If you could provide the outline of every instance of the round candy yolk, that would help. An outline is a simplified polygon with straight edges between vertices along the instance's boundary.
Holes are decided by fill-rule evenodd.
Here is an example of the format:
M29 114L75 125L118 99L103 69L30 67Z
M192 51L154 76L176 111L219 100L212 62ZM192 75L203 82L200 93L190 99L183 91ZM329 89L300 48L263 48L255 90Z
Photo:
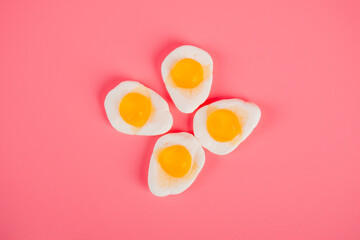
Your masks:
M185 58L177 62L171 71L171 75L172 79L176 86L183 88L190 89L195 87L199 85L204 79L204 73L202 65L198 62L194 60L189 58Z
M128 93L128 94L124 96L120 103L119 108L119 112L124 121L129 124L136 127L141 127L146 123L150 116L152 107L151 100L150 98L143 95L139 93Z
M226 142L230 141L236 137L241 131L241 128L238 117L235 114L235 113L229 110L224 109L220 109L213 112L208 116L207 121L207 129L211 137L215 140L221 142Z
M158 162L159 162L163 170L168 174L173 177L183 177L189 172L191 165L192 158L189 152L184 146L180 145L172 145L174 146L167 147L161 151L158 158Z

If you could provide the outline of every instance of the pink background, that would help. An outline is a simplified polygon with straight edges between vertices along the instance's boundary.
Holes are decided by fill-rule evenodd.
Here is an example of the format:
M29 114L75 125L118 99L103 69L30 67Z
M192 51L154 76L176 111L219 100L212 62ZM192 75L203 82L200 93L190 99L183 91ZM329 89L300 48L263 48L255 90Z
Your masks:
M0 4L0 240L147 239L265 239L287 240L308 239L341 240L360 239L360 126L360 5L358 1L327 0L281 1L192 1L123 1L119 0L79 1L16 1L2 0ZM168 101L175 120L172 131L192 131L191 121L193 116L180 113L171 102L160 77L160 64L168 52L183 44L192 44L207 50L214 59L214 82L208 103L219 98L238 97L257 103L263 111L262 120L251 136L231 154L219 157L206 151L206 164L195 183L181 195L161 198L152 195L147 186L147 171L151 152L157 137L128 136L115 131L107 121L103 106L106 93L120 82L127 79L137 80L156 91Z

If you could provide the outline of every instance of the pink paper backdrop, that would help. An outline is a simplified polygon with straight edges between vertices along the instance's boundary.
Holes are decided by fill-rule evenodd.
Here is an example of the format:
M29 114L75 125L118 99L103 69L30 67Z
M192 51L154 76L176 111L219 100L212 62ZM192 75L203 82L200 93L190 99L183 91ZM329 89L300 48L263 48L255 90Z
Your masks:
M182 239L341 240L360 239L360 111L360 1L325 0L275 1L196 1L192 0L172 1L161 0L145 1L97 0L71 1L13 1L1 0L0 5L0 239L5 240ZM214 58L214 82L209 101L221 98L238 97L257 103L263 111L262 120L251 136L231 154L219 157L206 151L206 164L195 183L181 195L162 198L152 196L147 186L147 172L151 151L157 137L143 137L129 136L116 132L107 121L103 106L106 93L121 81L128 79L137 80L158 92L168 101L175 120L172 131L192 131L191 121L193 116L180 113L171 101L160 78L160 64L168 52L183 44L192 44L207 50Z

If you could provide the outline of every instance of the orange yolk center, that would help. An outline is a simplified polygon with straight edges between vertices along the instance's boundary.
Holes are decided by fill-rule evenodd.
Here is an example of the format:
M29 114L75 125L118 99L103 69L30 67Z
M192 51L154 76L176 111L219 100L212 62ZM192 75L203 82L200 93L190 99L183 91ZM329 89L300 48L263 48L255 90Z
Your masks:
M120 103L119 108L119 112L124 121L129 124L136 127L141 127L146 123L149 118L150 117L152 108L151 99L139 93L128 93L128 94L124 96Z
M171 75L172 79L176 86L183 88L190 89L195 87L199 85L204 79L204 71L202 65L198 62L194 60L189 58L185 58L177 62L171 71Z
M215 140L221 142L226 142L230 141L236 137L241 131L241 126L239 122L239 120L235 113L229 110L224 109L220 109L213 112L208 116L207 121L207 129L211 137Z
M159 162L163 170L168 174L173 177L182 177L186 175L189 171L191 166L192 160L191 154L189 152L184 146L180 145L172 145L174 146L167 147L161 151L158 158L158 162Z

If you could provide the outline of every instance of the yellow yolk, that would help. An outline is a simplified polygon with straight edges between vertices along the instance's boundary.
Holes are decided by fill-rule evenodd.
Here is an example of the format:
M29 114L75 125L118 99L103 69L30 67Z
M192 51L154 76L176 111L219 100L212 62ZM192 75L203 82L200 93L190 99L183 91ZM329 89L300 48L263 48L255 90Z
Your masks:
M199 85L204 79L204 71L202 65L198 62L194 60L189 58L186 58L179 61L178 61L171 71L171 76L173 81L178 87L183 88L190 89L195 87Z
M124 96L119 106L119 111L121 116L125 122L133 126L137 127L141 127L146 123L149 118L151 114L152 105L151 104L151 99L139 93L128 93L128 94Z
M235 114L235 113L229 110L224 109L220 109L213 112L208 116L207 121L207 129L211 137L215 140L221 142L226 142L230 141L236 137L241 131L241 128L238 117Z
M186 175L189 171L191 166L191 160L192 162L191 156L189 152L184 146L180 145L173 145L162 150L159 155L158 160L163 170L168 174L173 177L182 177Z

